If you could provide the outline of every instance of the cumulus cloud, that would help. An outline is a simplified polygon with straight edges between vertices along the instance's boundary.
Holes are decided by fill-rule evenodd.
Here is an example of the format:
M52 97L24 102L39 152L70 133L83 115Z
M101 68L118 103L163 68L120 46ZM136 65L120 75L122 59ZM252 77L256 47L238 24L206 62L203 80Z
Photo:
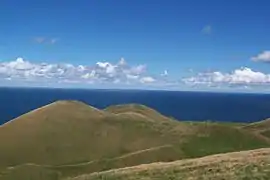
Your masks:
M18 58L14 61L4 62L0 62L0 80L3 79L10 81L14 80L16 82L20 81L49 82L55 83L59 82L64 83L103 83L126 84L149 84L158 82L158 78L150 76L145 65L130 66L123 58L117 63L114 64L109 62L98 62L93 65L77 65L62 63L57 64L41 63L32 63L21 58Z
M149 77L142 77L140 80L140 82L145 83L151 83L156 81L153 77L147 76Z
M266 85L270 84L270 74L266 74L258 71L254 71L251 69L246 67L242 67L242 68L234 70L233 72L229 73L223 73L218 71L210 72L199 73L195 76L186 78L183 78L183 82L190 85L206 85L211 86L226 85L231 86L240 85L244 87L260 85Z
M171 80L166 69L163 73L154 75L148 72L146 65L137 65L133 66L127 63L123 57L118 62L114 63L105 61L100 61L90 65L77 65L65 63L35 63L25 60L22 58L18 58L13 61L0 62L0 83L4 82L9 83L34 83L54 85L58 83L62 85L65 84L86 84L99 85L103 84L126 85L131 85L135 87L140 87L140 85L162 88L176 88L185 87L182 85L189 85L189 87L199 87L203 86L219 88L224 87L237 87L248 88L256 86L256 87L270 85L270 74L265 73L258 71L256 71L246 67L242 67L229 72L213 71L201 72L189 77L181 78L178 80ZM190 72L193 74L196 72L192 71Z
M207 25L203 27L201 31L202 33L207 35L211 34L213 30L212 31L212 26L208 25Z
M270 51L265 51L261 53L256 56L251 58L251 60L259 62L259 61L262 62L270 62Z

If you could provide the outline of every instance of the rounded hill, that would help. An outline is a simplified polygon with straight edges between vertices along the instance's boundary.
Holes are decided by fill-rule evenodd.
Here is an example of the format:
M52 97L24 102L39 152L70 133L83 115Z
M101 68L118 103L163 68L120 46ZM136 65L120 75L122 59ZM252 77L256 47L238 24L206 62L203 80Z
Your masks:
M163 115L157 111L151 108L144 105L138 104L126 104L122 105L116 105L110 106L105 109L106 112L114 113L115 114L132 113L137 113L142 115L153 120L158 121L164 121L169 120L169 118Z

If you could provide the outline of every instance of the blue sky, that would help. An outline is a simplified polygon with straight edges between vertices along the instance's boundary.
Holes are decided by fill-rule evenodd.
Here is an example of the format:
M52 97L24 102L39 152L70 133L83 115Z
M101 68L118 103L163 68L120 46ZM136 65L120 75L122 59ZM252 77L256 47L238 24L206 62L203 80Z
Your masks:
M206 0L202 1L188 0L141 0L131 1L117 0L113 1L89 0L56 1L52 0L41 1L27 0L22 1L12 0L2 0L0 8L1 15L0 20L0 82L4 85L31 85L74 86L97 87L105 81L106 87L128 87L132 86L141 87L152 86L156 88L165 87L177 89L203 89L208 88L216 90L228 88L234 90L238 88L257 90L265 89L270 82L270 75L268 60L270 63L270 35L269 10L270 2L266 0L235 1L231 0ZM118 64L121 57L125 58L125 67ZM84 71L78 72L78 65L86 66ZM96 62L109 63L103 67L99 66ZM144 66L140 72L134 72L134 69ZM62 64L73 64L72 69ZM46 63L49 67L44 68L40 63ZM126 76L133 76L132 83ZM85 86L86 80L90 85ZM81 80L81 76L88 77ZM147 83L141 79L148 79ZM64 70L56 72L59 68ZM43 71L39 71L42 66ZM15 60L20 57L19 61ZM86 76L87 72L90 76Z

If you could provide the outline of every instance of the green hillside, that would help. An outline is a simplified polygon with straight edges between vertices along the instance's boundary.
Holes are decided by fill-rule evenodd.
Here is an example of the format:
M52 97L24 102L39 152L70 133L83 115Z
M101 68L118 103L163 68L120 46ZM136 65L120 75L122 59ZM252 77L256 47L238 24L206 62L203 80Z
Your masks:
M153 109L143 105L137 104L126 104L124 105L119 105L109 106L108 108L104 109L104 111L109 112L115 114L128 114L126 113L134 114L138 114L142 115L146 117L150 120L159 121L166 121L170 120L169 118L161 114Z
M114 157L140 150L163 145L168 142L176 142L180 141L179 137L184 133L184 128L179 127L178 136L171 133L165 133L166 129L175 128L168 125L164 125L137 118L128 118L128 116L121 116L101 111L82 103L74 101L59 101L28 113L0 127L0 167L17 165L25 163L32 163L46 165L61 165L79 163L94 160Z
M266 119L266 120L261 121L249 124L243 127L243 128L247 130L252 131L257 134L260 135L264 136L270 139L270 119Z
M104 110L100 110L78 101L58 101L30 112L19 117L1 126L0 127L0 180L12 180L21 177L31 177L31 179L59 179L78 176L82 174L88 174L107 170L157 162L170 162L182 159L200 157L213 154L270 147L269 139L263 135L258 135L255 131L251 131L244 125L223 123L203 122L198 123L192 122L180 122L169 118L146 106L133 104L112 106Z

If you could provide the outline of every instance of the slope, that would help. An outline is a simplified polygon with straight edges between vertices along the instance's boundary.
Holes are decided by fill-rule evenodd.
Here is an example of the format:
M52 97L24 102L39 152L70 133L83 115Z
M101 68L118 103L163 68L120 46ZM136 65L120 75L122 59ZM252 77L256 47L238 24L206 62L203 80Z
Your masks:
M202 158L182 160L169 163L157 163L141 165L133 167L130 167L102 172L94 173L87 175L83 175L73 178L68 178L64 180L104 180L102 179L111 180L148 180L152 179L159 180L179 180L183 179L196 180L216 180L220 179L233 180L240 180L269 179L270 175L270 148L266 148L264 149L260 149L249 151L236 152L230 153L207 156Z
M73 176L79 174L89 173L130 166L154 162L168 162L181 159L201 157L213 154L253 149L264 147L270 147L269 144L262 139L252 134L237 128L221 124L203 122L201 123L197 123L193 125L189 124L193 130L193 134L183 134L181 137L181 141L169 141L164 145L130 153L117 157L87 162L89 163L75 164L53 168L51 169L59 171L65 176ZM174 132L167 131L168 134Z
M251 131L252 131L258 135L261 135L265 137L270 141L270 119L266 119L266 120L261 121L249 124L243 127L243 129L245 129Z

